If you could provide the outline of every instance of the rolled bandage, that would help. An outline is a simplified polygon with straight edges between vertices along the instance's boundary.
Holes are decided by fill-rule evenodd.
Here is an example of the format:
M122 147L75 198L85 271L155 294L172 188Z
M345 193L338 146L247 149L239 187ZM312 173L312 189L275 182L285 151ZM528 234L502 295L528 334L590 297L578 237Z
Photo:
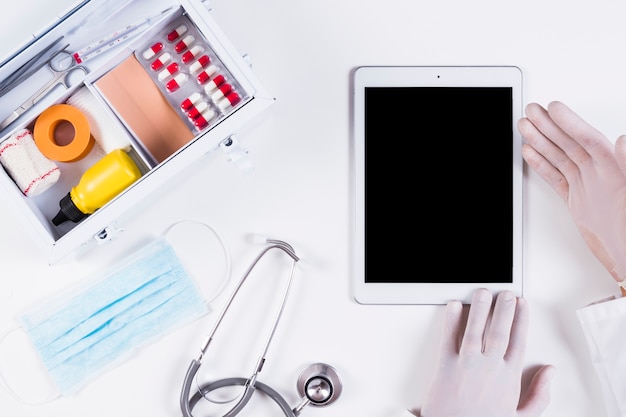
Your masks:
M31 197L40 194L48 189L57 182L60 176L60 172L59 168L55 163L44 156L35 144L32 134L28 129L22 129L15 133L6 140L0 144L0 162L24 195Z
M68 98L67 103L79 109L86 117L89 123L91 134L98 145L103 149L106 154L116 149L121 149L128 150L131 145L127 133L110 114L106 113L102 106L94 95L88 88L84 86L80 88Z

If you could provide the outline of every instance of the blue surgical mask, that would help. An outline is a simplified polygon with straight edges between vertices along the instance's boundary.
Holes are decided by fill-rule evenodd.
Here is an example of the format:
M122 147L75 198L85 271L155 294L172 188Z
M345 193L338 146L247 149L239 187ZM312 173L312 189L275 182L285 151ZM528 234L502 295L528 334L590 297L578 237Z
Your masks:
M62 395L72 394L115 364L127 358L134 349L183 324L199 318L208 312L208 308L171 246L165 239L159 239L122 261L113 269L81 293L57 299L20 317L21 324L39 355L58 389Z

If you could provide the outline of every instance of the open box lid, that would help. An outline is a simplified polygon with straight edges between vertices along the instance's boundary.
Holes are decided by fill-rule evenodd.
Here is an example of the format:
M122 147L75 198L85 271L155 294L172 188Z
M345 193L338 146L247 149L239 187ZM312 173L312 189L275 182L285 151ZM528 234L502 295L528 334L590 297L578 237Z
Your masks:
M5 33L12 33L12 42L4 42L0 44L0 69L23 52L60 23L69 17L82 7L91 2L104 4L101 9L101 15L113 13L127 4L130 0L74 0L42 2L38 0L20 0L20 10L28 10L28 18L8 18L3 21ZM204 4L208 8L208 0L198 0ZM94 19L102 17L94 14Z
M9 18L4 20L3 24L5 33L12 33L12 41L0 43L0 75L4 74L13 67L20 67L18 63L29 54L19 57L28 49L81 9L89 5L93 11L85 21L85 25L103 20L128 6L133 0L73 0L42 2L38 0L20 0L20 10L28 10L28 18ZM181 3L163 0L164 5L176 6ZM198 0L204 7L208 9L208 0ZM153 4L149 8L153 8L156 1L152 0L146 4Z
M42 2L35 0L20 0L20 10L28 10L28 18L6 18L3 22L5 33L11 33L13 38L10 42L6 41L0 44L0 69L23 52L62 21L68 17L90 0L74 0ZM113 3L121 1L116 0Z

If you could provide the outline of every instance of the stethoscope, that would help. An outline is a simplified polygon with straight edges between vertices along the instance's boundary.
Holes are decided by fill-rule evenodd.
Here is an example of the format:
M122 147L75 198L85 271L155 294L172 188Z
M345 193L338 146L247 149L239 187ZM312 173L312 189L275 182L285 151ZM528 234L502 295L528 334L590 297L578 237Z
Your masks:
M202 346L199 356L192 360L186 373L180 397L180 406L184 417L193 417L192 410L202 398L207 398L211 392L221 388L236 386L244 386L243 392L234 405L223 417L229 417L236 416L248 403L257 389L265 394L275 402L287 417L295 417L299 415L306 405L323 406L330 404L338 398L342 390L342 384L338 374L334 368L322 363L315 363L307 367L300 375L297 382L298 393L302 397L299 403L292 408L280 394L269 386L259 381L258 376L263 367L268 349L282 315L295 273L296 264L299 260L291 245L283 241L271 239L267 239L268 246L257 256L235 288ZM272 326L267 340L251 376L247 378L241 377L224 378L199 386L195 393L191 395L192 385L203 358L221 322L243 284L256 265L265 254L272 249L280 249L292 259L290 276L282 298L280 308Z

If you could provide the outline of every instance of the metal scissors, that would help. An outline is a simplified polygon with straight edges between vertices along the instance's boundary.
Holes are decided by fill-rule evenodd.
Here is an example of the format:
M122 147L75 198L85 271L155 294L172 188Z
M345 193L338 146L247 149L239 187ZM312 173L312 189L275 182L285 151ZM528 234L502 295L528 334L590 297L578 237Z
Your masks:
M68 44L60 50L56 52L48 59L47 64L48 68L53 73L53 78L44 85L22 104L13 111L0 125L0 130L5 128L18 118L25 112L32 107L53 89L59 85L63 85L66 89L70 89L70 74L78 70L87 75L88 71L84 66L77 65L71 53L67 51Z

